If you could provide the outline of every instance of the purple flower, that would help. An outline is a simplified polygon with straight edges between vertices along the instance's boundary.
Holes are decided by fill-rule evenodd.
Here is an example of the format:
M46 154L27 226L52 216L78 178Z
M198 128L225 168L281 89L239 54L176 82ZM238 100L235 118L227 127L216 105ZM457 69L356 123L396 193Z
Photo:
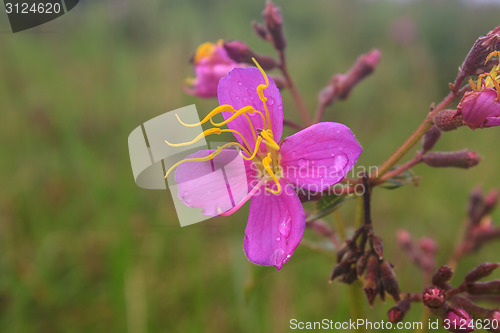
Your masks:
M283 112L281 95L274 82L259 68L235 68L218 83L218 97L220 106L213 110L201 123L210 121L217 126L227 125L229 129L215 128L205 131L205 135L232 132L237 141L223 145L217 149L199 151L173 166L166 175L176 167L175 179L178 184L179 197L187 206L202 208L202 213L209 216L230 215L250 199L250 210L245 232L244 249L249 260L257 264L280 268L289 260L302 238L305 226L305 214L296 190L322 191L342 180L355 164L362 150L349 128L339 123L321 123L313 125L281 141L283 126ZM245 188L245 196L236 200L227 194L226 183L215 176L218 167L214 167L214 159L228 160L234 159L235 150L223 150L230 146L238 146L245 163L244 177L240 177L240 184L233 185L230 189ZM214 123L212 117L221 112L225 122Z
M474 331L473 319L470 316L466 311L460 308L451 308L448 312L444 320L445 328L452 332L469 332Z
M207 98L217 97L217 87L219 80L235 67L240 66L229 57L223 45L223 41L219 40L216 44L208 42L202 44L198 47L193 60L196 78L186 80L187 85L183 87L187 93L198 97Z
M480 75L476 85L471 79L470 84L473 91L465 93L457 108L456 115L461 115L465 124L472 129L492 127L500 125L500 87L498 82L500 78L499 74L500 70L500 64L494 66L490 73ZM488 61L493 55L498 55L497 50L488 56Z

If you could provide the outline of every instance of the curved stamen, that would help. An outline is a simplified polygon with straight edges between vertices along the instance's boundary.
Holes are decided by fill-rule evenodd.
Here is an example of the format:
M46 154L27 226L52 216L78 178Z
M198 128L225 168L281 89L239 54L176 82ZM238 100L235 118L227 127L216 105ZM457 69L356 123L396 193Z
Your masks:
M222 213L219 207L219 215L224 216L228 216L232 214L238 210L242 206L262 187L266 181L265 177L263 177L253 189L236 205L232 208L226 212Z
M262 161L264 168L269 175L273 180L277 186L277 190L273 190L268 188L265 189L268 191L275 194L279 194L281 191L281 186L278 179L277 178L274 173L271 166L272 162L272 160L270 156L272 154L268 153L267 155Z
M262 137L259 136L256 141L255 146L255 147L252 154L247 154L249 155L248 157L242 156L245 160L251 160L255 157L259 150L260 143L262 142Z
M201 125L212 119L215 116L225 111L232 112L232 113L236 110L230 105L226 104L218 106L214 109L201 121L197 123L192 124L184 123L176 113L175 115L177 119L183 126L188 127L196 127Z
M166 140L165 141L169 146L176 147L188 146L197 142L203 138L207 136L215 134L219 135L224 131L218 128L210 128L201 133L194 139L188 142L173 144L175 143L171 143Z
M280 148L278 144L274 141L274 138L271 130L265 130L260 133L260 134L265 140L265 144L278 151Z
M263 90L269 87L269 81L267 75L255 58L252 58L253 61L262 74L264 78L265 82L265 84L260 84L256 89L257 92L259 96L259 99L262 101L267 121L265 125L267 130L268 129L272 130L271 124L271 120L269 111L267 107L266 100L267 102L267 97L264 96Z
M201 162L208 161L213 159L223 151L223 149L229 146L237 146L243 149L245 148L240 144L236 142L231 142L218 147L215 151L208 155L204 157L194 158L187 158L180 161L176 163L171 167L168 169L164 177L165 178L167 178L170 173L177 167L181 164L187 162Z
M239 116L247 113L252 114L256 113L260 114L264 122L265 118L264 115L259 111L254 109L252 106L246 106L242 108L233 113L233 115L227 119L219 123L214 123L211 119L211 121L213 125L219 127L225 125Z

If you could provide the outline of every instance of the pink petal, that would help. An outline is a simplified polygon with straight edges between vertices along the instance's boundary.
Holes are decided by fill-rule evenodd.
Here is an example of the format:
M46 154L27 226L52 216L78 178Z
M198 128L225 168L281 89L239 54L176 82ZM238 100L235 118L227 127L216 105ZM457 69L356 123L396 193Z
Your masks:
M260 71L254 67L246 68L235 68L219 81L218 90L219 105L228 104L237 110L246 106L251 106L255 109L260 111L265 115L262 101L260 100L256 91L257 86L265 83L264 79ZM272 125L271 125L276 143L281 139L283 124L283 111L281 95L273 80L269 79L269 87L264 90L264 94L267 99L266 103L269 110ZM250 127L248 121L245 116L240 116L229 123L228 127L238 131L242 134L253 148L255 141ZM255 130L264 128L261 116L257 114L249 115ZM224 119L228 119L232 114L228 112L223 112ZM236 139L243 145L243 140L236 134Z
M248 192L248 184L249 180L247 174L252 175L251 170L246 168L243 160L238 154L237 150L225 150L212 160L202 162L196 161L191 161L180 164L177 168L175 174L175 179L178 184L178 197L182 200L185 205L202 209L202 214L209 216L217 216L221 212L226 212L236 205ZM190 158L197 158L207 156L215 150L201 150L187 157Z
M287 181L299 188L303 188L310 191L321 191L337 183L345 177L355 164L362 151L362 148L349 128L342 124L329 122L323 122L311 126L283 140L280 151L281 155L281 165L283 168L283 174Z
M274 266L280 269L288 261L301 240L304 232L305 224L305 214L301 203L292 186L288 184L282 179L280 182L282 189L279 194L274 194L267 191L263 188L251 200L248 223L245 231L244 248L246 255L251 262L262 265L270 266Z

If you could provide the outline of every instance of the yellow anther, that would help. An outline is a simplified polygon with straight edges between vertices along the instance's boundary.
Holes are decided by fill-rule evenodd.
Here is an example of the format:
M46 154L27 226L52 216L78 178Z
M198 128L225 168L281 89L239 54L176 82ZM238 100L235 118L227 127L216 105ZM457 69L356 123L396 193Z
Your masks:
M267 107L266 100L267 102L267 97L264 96L263 90L269 87L269 81L267 75L255 58L252 58L253 61L262 74L264 78L265 82L265 84L260 84L256 89L257 92L259 96L259 99L262 101L265 112L265 114L267 121L267 122L263 124L265 125L266 129L272 129L271 124L271 120L269 111Z
M497 51L494 51L489 54L486 59L485 64L494 56L495 56L499 57L499 61L500 61L500 53L497 49Z
M480 90L480 83L478 79L478 83L477 86L475 82L472 78L468 78L470 79L468 80L472 90L476 92Z
M263 130L260 134L265 140L264 142L269 146L277 151L281 148L279 146L274 140L274 138L271 130Z
M216 45L210 42L206 42L206 43L201 44L197 49L195 54L194 61L195 64L199 63L199 61L203 59L211 56L215 49Z
M267 188L265 189L268 191L275 194L279 194L281 191L281 186L271 167L272 163L272 159L270 155L272 154L268 153L266 157L262 160L262 164L264 168L266 171L276 184L277 188L278 189L274 190Z
M177 144L171 143L166 140L165 141L168 145L174 147L178 147L187 146L195 143L205 137L209 135L215 134L219 135L224 131L218 128L210 128L201 133L194 139L188 142L180 143Z

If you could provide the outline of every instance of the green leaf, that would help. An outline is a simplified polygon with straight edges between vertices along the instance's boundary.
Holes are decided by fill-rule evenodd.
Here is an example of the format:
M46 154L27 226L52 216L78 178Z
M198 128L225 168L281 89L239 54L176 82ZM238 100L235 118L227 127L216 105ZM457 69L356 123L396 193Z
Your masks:
M315 220L325 216L331 213L337 209L345 202L355 197L354 195L347 196L329 195L324 195L316 204L316 211L306 219L306 222Z

